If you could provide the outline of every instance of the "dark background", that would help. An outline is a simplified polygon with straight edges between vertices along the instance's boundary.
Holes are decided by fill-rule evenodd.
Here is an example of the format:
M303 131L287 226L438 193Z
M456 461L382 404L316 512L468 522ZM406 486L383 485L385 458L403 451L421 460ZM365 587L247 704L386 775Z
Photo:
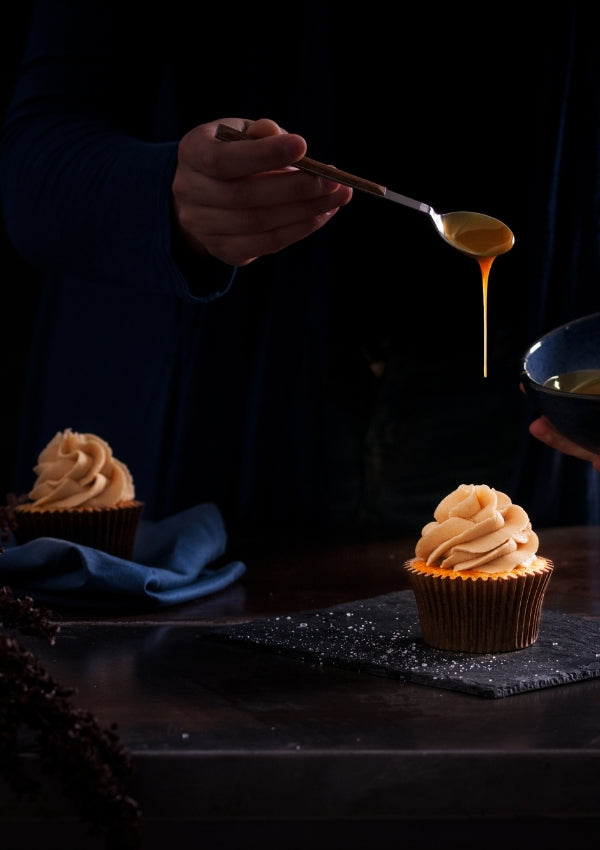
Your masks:
M336 29L347 45L346 55L330 57L338 108L332 119L336 165L433 205L437 210L474 209L502 218L516 233L516 247L492 266L488 298L488 379L482 379L482 283L477 265L442 242L425 216L366 196L358 197L331 222L331 389L343 439L336 444L340 468L362 448L365 454L362 509L366 525L390 527L409 504L415 506L415 523L429 509L439 469L458 485L465 475L507 491L544 525L600 521L597 492L589 484L585 464L553 453L527 436L527 425L533 415L519 391L519 357L533 340L556 325L598 309L599 264L600 130L599 42L590 13L578 2L563 4L554 17L521 21L518 4L508 4L489 30L490 17L478 19L476 33L455 42L455 10L438 9L421 42L407 8L398 27L386 33L379 24L342 18ZM21 260L0 230L1 321L0 495L12 489L11 472L25 363L31 332L31 320L40 285L38 273ZM18 3L2 14L2 111L10 92L25 39L31 3ZM341 506L356 485L349 471L346 492L337 494ZM318 139L308 138L310 155L322 159ZM378 378L372 364L385 364L385 381Z
M14 459L18 421L19 403L25 370L25 363L32 331L32 322L40 285L38 273L19 257L7 237L0 216L0 432L1 440L0 461L0 497L12 490L12 466ZM12 88L26 37L32 3L18 1L3 6L0 33L1 81L1 113L3 117Z

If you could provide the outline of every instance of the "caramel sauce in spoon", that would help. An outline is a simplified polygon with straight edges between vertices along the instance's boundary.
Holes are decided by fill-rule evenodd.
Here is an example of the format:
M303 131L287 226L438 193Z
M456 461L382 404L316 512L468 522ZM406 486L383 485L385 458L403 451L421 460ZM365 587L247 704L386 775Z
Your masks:
M482 278L483 310L483 375L487 378L487 329L488 325L487 314L489 273L494 259L512 248L515 240L512 231L501 221L480 213L468 212L454 212L442 215L443 237L447 242L460 251L476 259L480 267Z

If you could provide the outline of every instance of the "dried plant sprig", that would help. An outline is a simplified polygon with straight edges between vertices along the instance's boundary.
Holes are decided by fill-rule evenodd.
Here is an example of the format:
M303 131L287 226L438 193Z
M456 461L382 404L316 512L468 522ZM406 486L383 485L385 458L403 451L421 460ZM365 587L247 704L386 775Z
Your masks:
M0 631L0 774L19 797L26 795L35 798L41 794L41 784L26 773L19 757L22 731L33 731L43 773L58 775L64 792L72 801L81 819L89 825L92 832L104 834L107 850L139 850L141 846L141 811L136 801L124 792L123 783L133 770L130 754L119 741L116 725L103 729L91 713L73 706L71 700L74 690L64 687L48 674L37 657L22 646L14 635ZM54 643L58 627L48 609L37 608L31 598L15 599L9 588L3 586L0 590L0 621L6 629L19 629L22 633L44 638Z
M27 494L23 494L17 497L13 492L6 494L6 503L0 506L0 555L3 551L3 545L8 542L10 532L15 530L17 526L17 521L15 509L19 504L25 503L28 499Z
M32 597L28 596L21 598L16 598L9 587L3 585L0 589L0 623L7 629L18 629L22 634L44 638L54 645L56 635L60 629L60 623L53 621L54 614L50 609L42 607L36 605Z

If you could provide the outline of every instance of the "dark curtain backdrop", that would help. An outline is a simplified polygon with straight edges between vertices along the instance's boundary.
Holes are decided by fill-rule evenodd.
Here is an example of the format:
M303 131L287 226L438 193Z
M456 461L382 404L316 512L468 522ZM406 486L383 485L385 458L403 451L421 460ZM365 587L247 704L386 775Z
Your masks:
M336 258L351 253L351 274L367 282L373 297L365 303L362 292L352 306L352 291L338 275L338 328L332 339L357 338L373 360L386 362L386 375L372 391L377 396L366 432L365 512L391 527L398 516L415 511L415 524L432 506L432 494L470 477L504 490L526 507L536 526L600 523L600 477L586 463L551 451L530 436L526 427L535 415L519 390L519 361L526 348L541 334L566 321L600 309L600 38L589 6L570 1L551 11L537 4L526 17L518 3L487 11L480 3L460 7L465 17L477 10L471 27L456 19L456 6L408 10L406 5L393 28L361 18L359 35L347 57L333 68L337 101L334 148L345 167L442 210L475 209L501 218L515 231L514 250L496 260L491 270L488 301L488 379L481 376L481 286L478 266L436 239L418 213L358 200L335 225L335 235L346 249L333 253ZM349 379L348 398L356 391L356 381ZM342 356L332 361L343 376Z
M504 4L500 13L482 12L480 3L461 7L465 20L456 19L456 9L401 9L390 19L388 5L373 4L356 19L332 13L322 51L332 77L335 107L321 146L318 127L286 127L306 135L311 156L322 159L335 150L335 164L430 204L441 211L475 209L503 219L516 233L515 249L495 262L489 279L488 378L482 378L482 298L478 266L442 242L425 216L366 196L358 197L331 224L330 386L335 437L331 450L339 484L334 495L342 515L348 502L360 501L359 522L378 530L417 526L447 488L473 478L504 490L526 507L536 525L600 523L598 476L583 463L547 450L527 435L527 425L533 414L519 390L519 358L530 342L552 327L599 308L600 95L599 38L590 3L562 3L551 13L541 4L522 20L523 4ZM18 258L1 231L1 408L0 493L12 489L12 468L22 373L39 283L36 273ZM2 107L8 97L22 48L30 4L22 3L2 12Z
M16 448L16 436L19 423L19 406L27 356L32 331L34 311L37 303L40 283L39 273L21 260L7 238L3 222L0 216L0 436L1 440L0 461L0 501L4 501L4 495L13 489L13 467ZM27 0L12 0L11 4L5 4L0 15L0 60L1 76L0 109L3 116L14 83L26 36L32 3Z
M550 37L540 63L539 84L540 95L535 113L534 142L536 155L528 189L528 227L530 246L527 256L525 299L528 341L532 341L549 330L570 320L600 310L600 37L585 3L566 4L570 15L564 20L553 20L549 26ZM532 415L526 406L520 430L522 436L519 460L515 468L515 491L544 525L600 523L600 479L586 464L554 452L526 437L526 426Z

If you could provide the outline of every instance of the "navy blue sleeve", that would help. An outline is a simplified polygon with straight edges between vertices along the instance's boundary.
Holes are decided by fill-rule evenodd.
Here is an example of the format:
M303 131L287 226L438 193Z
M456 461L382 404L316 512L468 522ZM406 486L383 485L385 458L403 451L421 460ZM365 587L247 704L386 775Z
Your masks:
M155 128L161 125L161 94L168 71L167 46L159 25L154 23L148 7L137 2L97 0L62 0L55 2L44 0L36 4L28 45L3 128L0 152L0 175L4 224L17 251L33 266L51 272L81 275L116 285L193 300L217 297L228 289L236 271L220 261L199 258L192 264L177 263L173 245L170 189L177 160L177 138L160 138Z

